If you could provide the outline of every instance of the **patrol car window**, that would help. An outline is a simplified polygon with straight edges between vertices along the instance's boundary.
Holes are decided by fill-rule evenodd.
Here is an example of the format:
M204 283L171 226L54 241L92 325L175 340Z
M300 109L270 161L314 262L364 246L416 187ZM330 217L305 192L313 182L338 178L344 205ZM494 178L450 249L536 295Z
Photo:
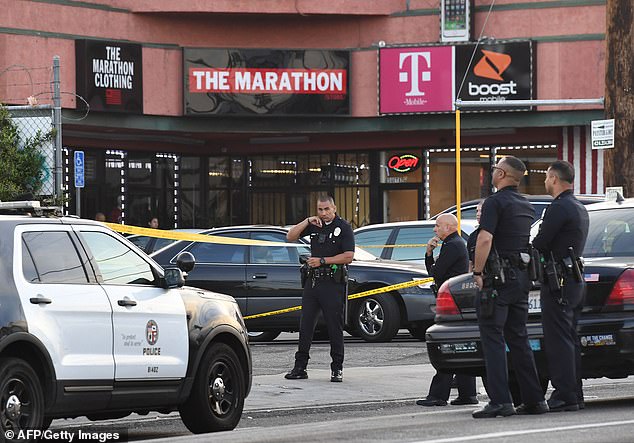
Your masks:
M23 246L23 274L28 281L35 283L63 283L67 284L78 283L88 283L87 275L82 263L68 232L60 231L46 231L44 232L26 232L22 234Z
M384 229L376 229L359 232L354 234L356 245L362 249L378 257L380 257L383 250L382 246L387 244L388 239L393 229L391 228Z
M612 209L608 210L603 210L589 211L589 218L590 222L588 235L583 255L585 257L601 257L605 256L612 257L634 256L634 209L630 208L624 208L616 210Z
M104 284L142 284L149 285L154 283L155 277L149 264L123 243L103 232L82 232L81 234L93 255L103 279Z
M415 260L424 260L426 248L422 246L412 247L412 245L418 245L425 244L436 235L433 230L434 226L430 224L429 226L409 227L404 227L399 229L397 236L395 240L395 245L402 245L402 247L394 247L392 254L391 259L400 261ZM436 257L439 253L441 248L437 248L433 251Z
M215 243L193 243L188 250L194 255L197 263L223 263L244 264L246 261L246 256L247 246ZM223 237L244 238L248 238L248 233L242 232L235 232L237 233L213 234Z
M153 237L145 236L131 236L127 239L141 249L145 251L145 249L152 238Z
M299 260L297 248L293 247L288 247L250 246L250 263L257 263L290 264L298 264ZM259 240L286 243L286 234L263 232L253 232L250 237L255 240Z

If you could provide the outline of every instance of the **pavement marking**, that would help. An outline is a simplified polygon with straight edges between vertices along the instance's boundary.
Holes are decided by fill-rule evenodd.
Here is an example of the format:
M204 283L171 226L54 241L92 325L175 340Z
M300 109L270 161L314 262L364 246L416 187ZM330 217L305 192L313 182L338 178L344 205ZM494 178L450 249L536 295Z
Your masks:
M534 429L511 431L475 435L429 440L422 440L411 443L446 443L470 441L485 440L489 439L525 435L540 433L554 432L596 428L625 425L630 424L634 425L634 420L625 420L623 421L619 421L566 426Z

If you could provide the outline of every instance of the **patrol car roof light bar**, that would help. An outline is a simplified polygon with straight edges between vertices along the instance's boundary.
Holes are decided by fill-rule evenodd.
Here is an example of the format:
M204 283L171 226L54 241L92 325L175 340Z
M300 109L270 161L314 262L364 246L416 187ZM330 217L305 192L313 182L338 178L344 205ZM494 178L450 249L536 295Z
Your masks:
M20 201L0 202L0 213L7 214L7 213L14 214L24 214L28 213L35 216L52 215L62 215L62 208L57 206L49 207L42 207L39 201L29 201Z

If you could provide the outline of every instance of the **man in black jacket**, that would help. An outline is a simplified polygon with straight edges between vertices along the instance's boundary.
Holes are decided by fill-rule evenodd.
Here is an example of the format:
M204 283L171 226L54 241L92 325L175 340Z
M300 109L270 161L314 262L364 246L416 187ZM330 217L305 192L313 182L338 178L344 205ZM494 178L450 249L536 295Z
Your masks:
M453 214L444 214L438 217L433 231L437 234L427 244L425 260L429 275L434 277L436 287L440 288L443 283L450 278L468 272L469 261L465 242L458 233L458 221ZM433 378L427 398L416 400L416 404L423 406L445 406L449 397L453 375L437 372ZM450 403L453 405L477 404L475 381L475 377L456 374L459 396ZM433 251L442 239L443 243L438 257L435 261Z
M550 411L575 411L584 405L580 374L581 368L580 344L577 332L577 323L583 304L585 282L574 275L569 249L572 248L576 257L580 256L585 246L589 225L589 218L586 208L573 196L574 168L569 162L560 160L551 164L547 172L545 183L546 190L554 199L547 209L538 234L533 241L533 246L538 249L547 262L555 260L550 264L562 273L557 277L564 283L559 290L552 288L546 280L541 285L542 320L544 332L544 345L551 382L555 389L548 401ZM565 259L572 266L566 266Z

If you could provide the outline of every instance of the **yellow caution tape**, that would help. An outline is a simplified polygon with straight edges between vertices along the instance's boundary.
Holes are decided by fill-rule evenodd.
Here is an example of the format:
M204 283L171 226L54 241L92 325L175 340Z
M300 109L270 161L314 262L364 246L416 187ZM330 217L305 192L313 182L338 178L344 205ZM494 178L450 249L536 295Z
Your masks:
M115 231L126 234L134 234L152 237L183 241L189 241L237 245L292 247L302 247L306 248L310 245L297 243L289 243L247 239L203 234L197 234L140 227L113 223L102 223Z
M419 285L428 283L434 280L431 278L424 278L422 279L414 280L365 291L349 295L347 299L351 300L396 290ZM294 306L289 308L256 314L243 317L246 320L287 313L297 311L303 308L300 306Z

